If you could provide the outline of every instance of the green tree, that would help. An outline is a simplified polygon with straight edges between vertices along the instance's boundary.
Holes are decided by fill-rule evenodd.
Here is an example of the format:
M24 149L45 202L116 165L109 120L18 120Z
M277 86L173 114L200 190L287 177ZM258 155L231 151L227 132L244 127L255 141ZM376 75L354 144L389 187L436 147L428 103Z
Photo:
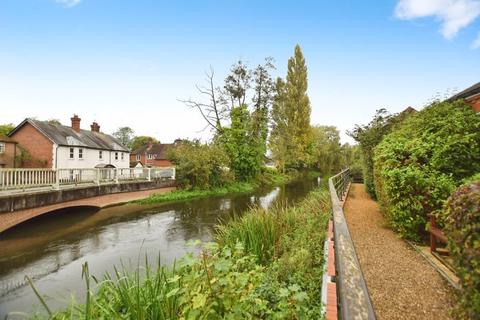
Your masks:
M278 168L283 172L285 171L285 163L287 156L287 152L289 137L290 139L287 123L287 119L285 101L285 96L286 92L284 79L278 77L275 83L275 94L272 105L271 116L272 127L269 142L269 147L272 152L272 156Z
M281 130L282 138L276 137L271 141L273 145L276 142L286 144L281 146L273 146L272 151L274 154L274 158L288 168L301 169L308 167L311 160L312 146L312 135L310 123L310 115L311 111L310 102L307 93L308 86L307 71L305 60L299 45L297 45L294 52L294 56L289 59L288 64L288 71L284 88L281 82L277 82L277 96L274 102L276 105L272 115L273 121L273 132L279 127L285 126ZM282 153L278 153L277 150L282 150ZM275 135L279 134L281 132L276 132Z
M333 126L314 126L312 129L313 146L312 159L312 166L314 167L324 174L330 174L338 172L345 163L344 159L342 159L342 148L340 142L340 137L338 129Z
M120 141L124 146L129 147L131 141L134 135L134 130L129 127L119 127L112 135Z
M136 136L129 142L129 146L132 151L136 150L142 147L152 144L160 143L160 141L153 137L147 136Z
M16 126L10 123L8 124L4 124L0 125L0 136L7 136L9 132L11 132L15 127Z

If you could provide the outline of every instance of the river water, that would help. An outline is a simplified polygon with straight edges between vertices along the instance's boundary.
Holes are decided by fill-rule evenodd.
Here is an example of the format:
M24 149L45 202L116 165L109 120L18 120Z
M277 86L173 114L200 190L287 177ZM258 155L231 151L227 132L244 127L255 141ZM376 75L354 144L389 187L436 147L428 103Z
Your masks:
M0 320L10 313L9 319L23 319L22 315L15 312L42 311L40 304L33 291L24 280L26 274L33 279L36 287L46 298L47 303L51 309L66 307L74 295L77 301L84 301L85 284L81 277L82 264L88 261L91 274L99 278L106 272L112 272L113 266L122 263L128 268L135 269L139 260L142 265L146 254L152 259L161 258L162 263L169 264L186 253L196 250L187 243L197 240L211 241L216 225L244 212L251 206L269 207L275 205L291 205L300 200L319 183L319 179L304 179L278 187L259 190L251 194L231 195L201 199L166 203L149 206L129 204L93 211L89 208L60 211L36 218L0 234Z

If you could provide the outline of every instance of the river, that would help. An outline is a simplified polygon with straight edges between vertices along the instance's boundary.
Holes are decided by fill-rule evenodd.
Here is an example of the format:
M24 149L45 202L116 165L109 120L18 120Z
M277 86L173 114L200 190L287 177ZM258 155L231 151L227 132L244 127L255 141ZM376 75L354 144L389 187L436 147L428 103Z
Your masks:
M0 234L0 319L10 312L22 312L43 311L33 291L24 281L25 274L33 279L36 287L46 298L47 303L51 309L66 307L74 295L79 302L84 300L85 284L81 277L82 264L88 260L91 274L99 278L106 272L112 272L113 266L122 263L128 268L134 269L139 261L143 264L146 253L151 260L159 256L163 264L170 264L187 253L196 250L188 243L196 240L211 241L216 225L244 212L250 207L256 205L266 208L275 205L291 205L300 200L319 183L319 179L303 179L279 187L262 189L249 194L236 194L218 197L174 202L145 206L134 204L128 204L107 208L97 211L87 208L63 210L33 219ZM10 314L9 319L23 319L22 314Z

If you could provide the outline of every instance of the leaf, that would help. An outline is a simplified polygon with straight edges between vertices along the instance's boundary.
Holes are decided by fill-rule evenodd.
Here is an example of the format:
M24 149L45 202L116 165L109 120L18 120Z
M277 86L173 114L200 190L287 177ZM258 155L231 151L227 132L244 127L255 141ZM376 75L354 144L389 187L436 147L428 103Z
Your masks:
M195 296L194 296L192 300L193 304L193 309L197 309L202 307L205 305L207 297L206 296L206 295L200 293Z

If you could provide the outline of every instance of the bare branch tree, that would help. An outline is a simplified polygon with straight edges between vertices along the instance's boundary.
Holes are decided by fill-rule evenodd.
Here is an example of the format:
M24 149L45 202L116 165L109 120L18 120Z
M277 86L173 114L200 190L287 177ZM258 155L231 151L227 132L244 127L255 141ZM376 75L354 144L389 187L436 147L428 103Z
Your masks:
M214 71L212 67L210 67L210 71L205 73L207 86L196 86L197 91L208 98L208 102L204 103L190 99L184 100L178 100L190 108L197 109L206 122L207 124L206 128L210 127L218 133L221 133L223 129L222 122L225 119L227 112L224 101L219 96L220 89L215 87L214 82Z

